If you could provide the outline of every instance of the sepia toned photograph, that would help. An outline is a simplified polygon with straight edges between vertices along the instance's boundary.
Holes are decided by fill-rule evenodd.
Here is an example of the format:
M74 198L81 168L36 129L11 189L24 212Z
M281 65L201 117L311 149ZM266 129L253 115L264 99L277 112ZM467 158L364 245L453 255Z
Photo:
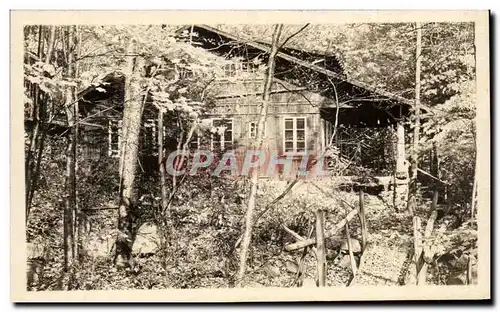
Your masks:
M11 12L12 49L11 158L13 171L11 241L12 297L20 301L110 300L229 301L297 301L455 299L490 299L489 106L488 12L480 12L406 13L366 11L359 15L343 13L294 12L288 20L283 12L237 12L231 17L206 13L144 12L39 12Z

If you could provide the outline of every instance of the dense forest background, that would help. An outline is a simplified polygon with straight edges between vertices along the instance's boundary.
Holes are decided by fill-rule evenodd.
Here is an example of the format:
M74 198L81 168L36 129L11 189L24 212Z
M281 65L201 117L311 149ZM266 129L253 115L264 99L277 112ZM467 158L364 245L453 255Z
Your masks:
M26 191L26 233L29 246L28 289L35 290L76 289L181 288L251 286L294 286L303 283L307 276L298 257L313 263L315 258L284 251L282 247L296 239L290 233L311 238L310 229L315 220L313 210L322 207L333 216L326 218L326 227L334 225L341 219L322 196L311 198L285 192L269 185L261 185L253 191L251 179L232 180L209 175L175 178L160 171L151 176L136 166L133 151L118 158L84 159L78 129L78 102L81 91L93 86L97 88L105 84L109 73L125 73L125 114L134 122L124 122L124 129L134 145L139 139L141 114L130 103L138 103L150 95L169 130L164 134L173 144L160 147L159 154L187 147L196 127L204 128L203 114L213 106L217 88L211 88L211 83L228 61L217 58L189 43L189 36L183 39L173 36L177 27L170 25L83 26L25 26L25 65L25 116L30 122L25 132ZM433 174L419 180L416 211L411 215L386 206L373 206L372 227L378 222L402 235L412 233L412 215L420 214L426 221L431 211L432 193L437 190L440 209L435 218L442 224L436 235L423 243L434 247L428 284L465 284L462 276L471 262L477 265L475 192L476 130L474 121L476 100L474 28L473 23L427 23L420 25L421 38L417 40L417 24L366 24L335 25L283 25L279 28L266 25L220 25L216 27L241 37L267 43L278 50L284 46L339 57L346 76L413 100L418 84L421 105L426 111L419 117L417 145L408 144L407 150L415 149L420 166ZM346 285L354 272L348 263L336 263L328 272L328 285ZM62 116L68 131L57 136L48 132L54 116ZM332 193L356 207L358 194L332 186ZM272 56L258 68L272 80ZM249 198L253 198L255 214L248 225ZM332 247L328 259L337 259L342 250ZM178 74L187 70L200 73L194 78ZM416 46L420 39L420 63L417 67ZM355 221L350 227L359 232L361 225ZM416 121L412 118L407 125L413 131ZM134 202L124 203L128 191ZM121 175L118 167L131 169ZM435 167L433 157L438 157L439 166ZM402 219L408 225L397 228ZM142 243L136 232L144 233ZM247 230L253 240L245 240Z

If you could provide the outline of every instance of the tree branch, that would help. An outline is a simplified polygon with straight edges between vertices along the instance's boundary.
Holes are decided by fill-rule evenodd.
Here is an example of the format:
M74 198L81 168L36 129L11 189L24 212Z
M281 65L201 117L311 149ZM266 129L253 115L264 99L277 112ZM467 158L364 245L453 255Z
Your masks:
M289 40L290 40L298 34L307 28L310 24L311 23L307 23L300 29L296 32L291 35L279 46L278 50L282 49Z

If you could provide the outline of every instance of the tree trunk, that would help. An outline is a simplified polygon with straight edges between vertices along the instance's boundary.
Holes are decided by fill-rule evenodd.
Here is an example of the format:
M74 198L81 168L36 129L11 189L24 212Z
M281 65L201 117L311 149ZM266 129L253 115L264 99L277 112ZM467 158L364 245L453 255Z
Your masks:
M362 238L362 245L363 253L366 249L366 248L368 237L368 231L366 222L366 218L364 206L364 193L362 189L361 189L359 193L359 213L358 211L360 221Z
M74 216L76 221L75 232L75 247L77 259L79 262L81 257L83 249L83 236L86 219L86 217L79 207L79 198L78 189L76 186L76 181L78 181L78 163L76 163L75 174L75 195L76 199L75 206L75 211ZM74 26L75 33L73 37L73 51L75 51L73 62L74 62L74 77L79 78L80 76L80 64L79 60L81 56L81 49L82 35L81 26ZM75 107L75 135L74 137L76 141L75 145L78 146L79 128L79 110L77 94L75 89L74 109ZM76 155L76 149L75 152Z
M132 55L134 54L132 42L128 50L126 76L125 96L123 124L123 143L121 147L120 172L120 197L118 221L118 226L119 234L116 240L116 247L115 264L119 267L124 267L131 264L131 257L133 238L133 233L134 213L136 202L135 181L138 158L138 149L144 101L140 93L140 88L138 80L141 74L136 68L143 69L142 63Z
M45 103L48 99L41 94L39 86L35 86L33 112L33 128L29 138L30 144L25 160L25 181L26 191L25 198L26 220L27 223L33 197L37 186L37 182L40 170L41 157L43 152L46 133L44 126L46 119L46 108ZM56 29L55 26L50 26L50 34L48 46L48 50L46 55L45 64L50 64L52 53L54 46ZM42 37L43 27L40 25L39 32L38 53L41 61L41 52L43 48ZM34 157L35 153L37 156L35 161Z
M417 179L419 138L420 126L420 94L421 84L420 80L421 70L421 52L422 46L421 42L422 36L421 24L417 21L416 26L417 35L416 50L416 65L415 88L414 120L413 143L413 147L411 152L410 163L411 170L410 171L409 192L407 209L412 216L416 209L416 197L418 190Z
M439 158L438 154L437 143L433 141L432 148L431 169L431 174L438 179L442 178L441 177L440 175L439 164ZM441 186L441 182L435 179L433 179L433 194L431 207L431 211L437 210L437 206L439 198L439 194Z
M279 42L280 37L283 26L281 23L274 26L271 49L268 61L268 68L263 93L263 99L260 111L260 115L258 123L257 136L257 146L258 150L262 150L264 131L264 127L267 115L268 106L275 67L275 58L278 52ZM258 185L258 171L255 167L252 171L251 182L251 186L247 208L245 219L245 227L240 254L240 260L239 269L236 286L241 287L243 283L243 279L245 275L246 267L246 263L248 255L248 251L251 241L253 222L253 217L255 206L256 196Z
M435 253L427 241L423 248L423 259L424 261L420 270L418 273L417 280L418 285L425 285L427 280L427 275L429 266L434 260L434 255ZM434 224L437 218L437 212L434 208L427 222L424 234L424 241L429 240L431 236L434 226Z
M420 270L421 259L422 249L422 240L420 232L421 228L421 222L420 217L414 215L413 219L414 241L414 266L415 266L413 274L412 274L414 278L414 283L418 285L418 274Z
M164 154L163 141L164 141L163 134L163 112L159 110L158 115L158 160L160 176L161 200L161 207L160 211L163 212L167 209L168 198L168 194L166 182L166 171L165 164L166 158Z
M157 210L156 219L158 224L160 235L160 254L162 258L162 264L165 270L167 266L167 250L169 235L169 230L166 218L167 218L166 214L168 203L168 194L166 182L166 169L165 165L166 159L164 153L164 148L163 123L164 113L161 109L158 112L158 121L157 125L158 127L157 131L158 158L158 162L160 177L161 200L159 209Z
M76 206L76 155L77 133L76 121L77 115L77 104L75 90L73 86L68 86L66 90L65 109L67 118L67 122L69 130L67 137L66 160L66 176L65 185L66 193L64 217L64 269L68 273L75 261L77 250L75 235L77 207ZM67 78L74 78L74 67L73 62L74 56L74 52L69 52L68 58ZM75 35L71 25L68 30L68 42L71 43ZM50 52L47 57L50 58ZM68 52L70 45L68 44Z

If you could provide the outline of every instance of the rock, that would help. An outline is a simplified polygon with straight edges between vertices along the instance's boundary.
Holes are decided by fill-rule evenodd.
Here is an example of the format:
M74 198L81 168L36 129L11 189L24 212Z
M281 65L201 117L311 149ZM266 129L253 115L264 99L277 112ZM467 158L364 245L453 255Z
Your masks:
M347 269L351 267L350 256L348 255L344 255L340 260L338 264L341 267L345 269Z
M299 269L299 266L295 261L287 260L285 264L286 270L291 273L297 273Z
M132 254L136 255L139 254L155 254L160 246L160 239L158 233L157 227L150 223L144 223L139 229L137 233L136 238L133 244L132 250Z
M327 249L326 258L328 260L332 260L337 259L335 258L339 255L338 254L335 250Z
M351 246L352 244L353 253L360 253L362 249L361 250L361 245L358 239L350 238ZM342 243L341 247L341 251L348 252L348 244L347 240L344 240Z

